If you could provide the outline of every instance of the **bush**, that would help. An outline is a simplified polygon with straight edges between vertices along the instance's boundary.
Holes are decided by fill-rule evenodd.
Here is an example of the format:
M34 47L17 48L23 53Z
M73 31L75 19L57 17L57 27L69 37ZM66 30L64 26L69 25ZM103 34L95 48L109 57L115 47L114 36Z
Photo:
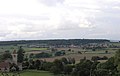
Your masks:
M43 62L42 69L46 71L50 71L50 69L53 65L53 63L51 62L45 62L44 64Z
M97 56L93 56L91 59L92 61L103 60L107 60L109 58L106 56L101 57Z
M41 52L43 53L39 53L34 56L37 58L48 58L52 56L48 53Z
M69 75L72 71L72 66L70 65L65 65L63 70L64 74L65 74Z
M56 74L60 74L61 73L60 69L55 66L52 66L50 70L50 72L54 73L56 76Z
M55 53L55 56L61 56L66 54L65 51L59 51Z

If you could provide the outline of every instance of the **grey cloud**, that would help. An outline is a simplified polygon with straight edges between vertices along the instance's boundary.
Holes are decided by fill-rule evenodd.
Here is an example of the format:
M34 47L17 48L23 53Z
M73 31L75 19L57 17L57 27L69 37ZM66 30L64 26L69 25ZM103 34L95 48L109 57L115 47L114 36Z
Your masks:
M41 14L40 16L36 16L26 15L0 15L0 19L1 17L3 21L4 18L4 20L7 19L20 19L33 20L43 20L41 21L45 20L49 20L49 17L45 14Z
M39 0L39 1L48 6L56 6L58 3L61 4L65 1L63 0Z
M69 20L63 20L59 26L58 25L58 30L74 30L79 29L78 25L80 24L73 22Z
M103 0L92 0L96 2L97 3L93 5L97 7L90 7L85 3L83 4L79 2L77 6L75 4L75 6L64 4L64 0L40 0L39 2L45 5L50 10L46 12L38 15L39 16L23 15L18 14L16 15L0 15L0 39L3 40L8 40L35 39L42 39L61 38L103 38L118 39L120 38L119 34L120 34L119 30L120 26L120 9L118 8L113 8L116 7L120 7L120 3L116 2L110 0L110 2L107 0L101 1ZM55 6L58 4L62 4L61 6L57 7ZM83 21L80 20L84 19L83 20ZM93 4L88 4L91 5ZM43 10L44 12L44 7ZM52 9L51 7L52 5ZM81 24L81 28L80 26ZM83 27L85 28L82 28Z
M9 32L0 32L0 37L4 37L9 34L11 33Z

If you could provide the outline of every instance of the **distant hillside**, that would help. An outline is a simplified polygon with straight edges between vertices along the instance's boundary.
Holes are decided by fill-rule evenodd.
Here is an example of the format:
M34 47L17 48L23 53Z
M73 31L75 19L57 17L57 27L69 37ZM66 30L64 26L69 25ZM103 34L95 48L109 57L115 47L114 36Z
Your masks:
M0 45L11 45L24 44L40 44L53 45L51 46L58 45L69 45L73 44L74 45L78 45L90 43L101 43L110 42L110 40L102 39L57 39L53 40L28 40L14 41L0 41Z

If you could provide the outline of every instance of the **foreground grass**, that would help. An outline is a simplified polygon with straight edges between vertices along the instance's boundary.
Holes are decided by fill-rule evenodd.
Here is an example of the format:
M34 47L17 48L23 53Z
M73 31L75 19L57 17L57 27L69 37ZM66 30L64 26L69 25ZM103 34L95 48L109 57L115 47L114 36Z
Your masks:
M20 76L55 76L53 74L46 71L42 71L32 70L28 70L26 71L22 71L20 74ZM13 73L8 73L9 76L13 76ZM1 74L0 76L2 76Z
M52 76L54 75L48 72L42 71L25 71L21 73L21 76Z

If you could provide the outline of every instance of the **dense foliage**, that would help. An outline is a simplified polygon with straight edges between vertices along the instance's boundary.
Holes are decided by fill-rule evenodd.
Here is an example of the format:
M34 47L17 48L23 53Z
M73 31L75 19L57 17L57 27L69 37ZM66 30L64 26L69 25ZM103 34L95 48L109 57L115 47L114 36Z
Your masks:
M47 58L51 57L51 54L43 52L41 53L39 53L35 55L35 58Z
M5 51L1 56L1 59L0 60L5 60L13 58L12 57L11 53L9 51Z
M17 59L19 63L22 63L24 59L24 50L20 45L20 47L17 53L18 54L17 58L19 59Z
M92 60L87 60L86 58L82 59L81 59L79 63L75 64L75 59L73 58L65 58L65 57L61 59L55 59L54 62L48 62L41 60L37 60L33 61L35 60L25 62L24 65L25 67L26 65L26 69L33 69L42 70L49 71L56 75L72 76L120 76L120 59L119 61L120 57L120 50L118 50L115 55L115 56L110 58L105 62L103 62L101 63L96 60L90 61Z

